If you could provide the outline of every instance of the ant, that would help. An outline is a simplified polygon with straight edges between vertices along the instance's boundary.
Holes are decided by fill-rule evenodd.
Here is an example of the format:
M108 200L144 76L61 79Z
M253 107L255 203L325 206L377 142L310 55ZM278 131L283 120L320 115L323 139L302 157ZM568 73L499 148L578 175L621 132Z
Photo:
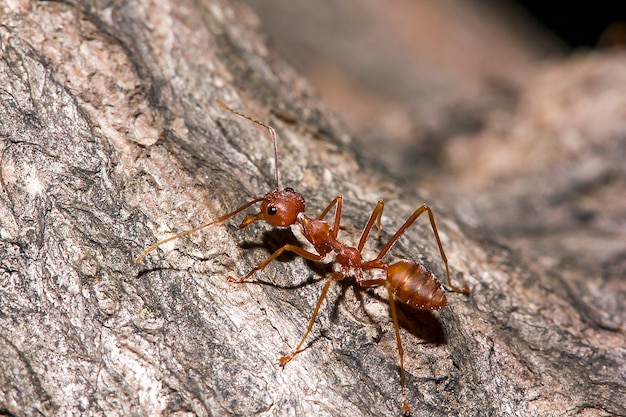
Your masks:
M406 393L404 367L404 357L394 299L418 309L435 310L446 306L447 300L442 286L433 273L417 262L402 259L392 264L386 263L383 259L396 242L422 213L427 213L446 271L448 287L453 292L469 295L469 288L465 286L461 288L454 286L451 282L447 258L442 245L431 208L425 204L419 207L405 222L391 238L374 259L364 260L362 256L363 249L372 228L376 223L379 231L384 204L382 200L378 201L363 231L357 246L352 247L340 242L338 238L343 202L343 197L339 194L317 217L311 218L305 214L305 198L290 187L280 190L279 181L277 137L272 127L233 109L217 98L216 103L226 110L267 129L273 142L275 165L275 188L264 196L250 201L235 210L212 221L153 244L134 261L138 264L151 252L161 245L226 220L260 201L260 211L255 214L248 214L239 227L244 228L257 221L264 221L276 227L288 227L298 223L306 239L314 246L315 252L308 251L298 246L287 244L278 249L264 261L241 278L228 277L229 281L241 284L256 272L262 270L272 261L288 250L310 261L324 262L335 261L341 266L341 272L331 272L327 278L305 333L295 349L278 360L283 367L299 352L312 329L318 312L332 282L342 280L346 276L353 276L362 288L383 286L387 289L390 308L400 360L400 379L403 411L406 415L410 414ZM373 278L364 276L364 272L375 269L386 271L386 278ZM331 226L324 218L336 205L334 222Z

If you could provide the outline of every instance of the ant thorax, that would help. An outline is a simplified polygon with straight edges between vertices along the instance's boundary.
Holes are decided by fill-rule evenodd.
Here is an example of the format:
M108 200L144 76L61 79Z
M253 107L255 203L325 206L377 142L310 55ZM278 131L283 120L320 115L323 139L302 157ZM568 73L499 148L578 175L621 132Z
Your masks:
M308 218L303 212L298 214L297 220L301 227L305 238L313 245L317 248L331 243L329 239L331 232L330 224L323 220ZM333 249L329 247L329 251Z

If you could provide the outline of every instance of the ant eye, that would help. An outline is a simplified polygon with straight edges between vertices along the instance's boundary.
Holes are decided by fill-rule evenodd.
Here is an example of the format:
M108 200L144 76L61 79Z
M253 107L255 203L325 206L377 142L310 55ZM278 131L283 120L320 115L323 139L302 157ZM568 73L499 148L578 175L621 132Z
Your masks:
M273 215L277 214L278 211L276 207L272 206L270 206L267 208L267 212L269 215Z
M296 191L294 189L290 187L287 187L283 190L285 191L292 192Z

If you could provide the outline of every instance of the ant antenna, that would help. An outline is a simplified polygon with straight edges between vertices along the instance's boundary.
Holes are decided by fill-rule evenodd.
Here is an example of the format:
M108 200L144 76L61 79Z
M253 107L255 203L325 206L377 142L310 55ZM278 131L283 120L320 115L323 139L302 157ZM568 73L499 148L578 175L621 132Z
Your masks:
M171 241L190 234L210 226L214 224L220 223L226 220L247 208L254 204L263 200L263 198L257 198L240 207L232 212L222 216L214 220L189 230L182 232L170 237L160 241L152 245L148 248L137 258L136 257L135 263L139 263L151 252L160 246Z
M145 250L135 261L135 263L141 262L148 254L160 246L171 241L188 235L215 224L220 223L228 219L247 208L256 203L264 200L264 196L253 200L247 203L233 211L214 220L189 230L177 234L154 244ZM216 99L217 104L223 108L254 123L267 129L272 137L274 149L275 167L275 185L277 192L279 189L278 153L277 146L277 137L274 129L271 127L253 118L231 108L218 99Z
M279 179L278 158L277 137L275 131L272 127L261 122L247 115L235 110L228 106L219 99L216 99L216 103L223 108L260 126L266 128L269 132L272 138L273 142L275 162L275 184L276 190L279 190Z

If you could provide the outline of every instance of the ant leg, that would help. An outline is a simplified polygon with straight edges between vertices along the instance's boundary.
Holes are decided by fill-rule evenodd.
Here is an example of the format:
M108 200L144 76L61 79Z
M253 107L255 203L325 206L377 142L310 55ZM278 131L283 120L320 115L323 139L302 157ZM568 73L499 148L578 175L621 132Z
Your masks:
M277 250L271 255L263 262L254 268L247 274L241 278L235 278L231 276L228 276L228 280L236 283L240 283L246 280L254 273L265 268L270 262L282 254L283 252L288 251L292 252L306 259L314 261L319 261L323 259L323 257L319 255L305 250L297 246L289 244L287 244Z
M381 251L376 259L371 262L380 261L393 246L397 240L412 224L419 216L425 212L428 212L430 223L443 261L445 265L448 285L452 291L462 293L469 296L469 289L466 285L461 288L454 286L451 282L448 261L443 248L436 225L433 213L429 206L424 204L414 212L397 231Z
M400 377L402 401L402 405L405 415L410 415L410 409L407 402L406 389L405 384L404 361L404 353L400 337L399 325L394 298L394 290L390 283L386 281L386 286L388 291L390 310L394 327L395 334L397 342L397 347L400 359Z
M326 296L331 283L335 280L339 281L345 277L340 272L334 272L329 275L326 281L313 313L312 317L310 320L306 331L296 348L292 352L287 355L281 357L279 361L282 366L286 365L295 355L301 352L301 348L312 329L315 322L316 317L318 313L322 303Z
M387 281L386 279L378 278L374 278L372 279L358 280L359 285L363 288L367 288L380 286L385 284Z
M363 231L357 247L358 251L361 252L372 228L375 222L380 234L381 228L381 219L384 206L384 202L381 200L379 200L369 219L369 220Z
M317 218L318 220L322 220L328 213L334 204L338 205L337 206L335 214L335 219L333 224L332 235L335 239L337 238L339 227L342 211L343 196L339 195L327 206Z

